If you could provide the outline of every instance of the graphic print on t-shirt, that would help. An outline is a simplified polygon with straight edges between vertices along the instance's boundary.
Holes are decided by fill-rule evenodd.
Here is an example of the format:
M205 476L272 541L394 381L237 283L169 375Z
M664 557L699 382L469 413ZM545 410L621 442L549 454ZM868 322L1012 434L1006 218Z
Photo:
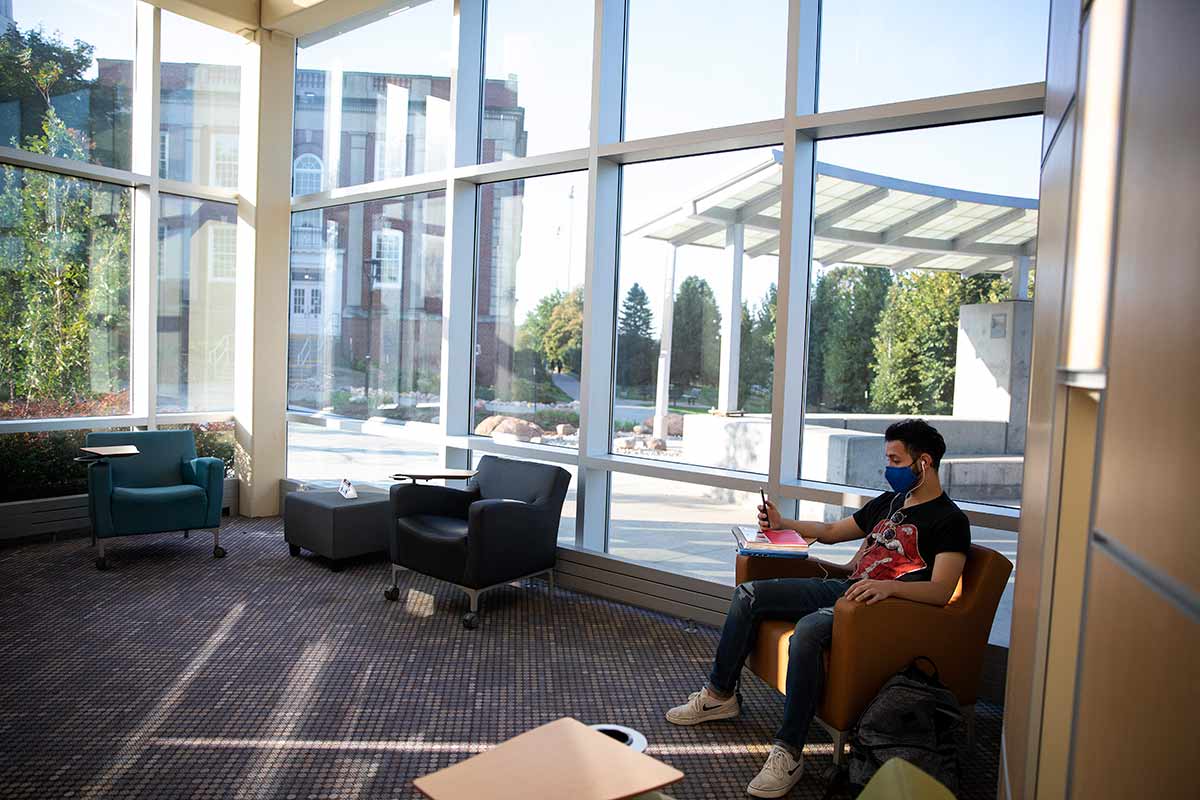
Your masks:
M864 552L851 578L863 578L877 580L894 580L904 575L928 567L918 548L918 531L916 525L909 523L896 524L885 517L877 523L866 539Z

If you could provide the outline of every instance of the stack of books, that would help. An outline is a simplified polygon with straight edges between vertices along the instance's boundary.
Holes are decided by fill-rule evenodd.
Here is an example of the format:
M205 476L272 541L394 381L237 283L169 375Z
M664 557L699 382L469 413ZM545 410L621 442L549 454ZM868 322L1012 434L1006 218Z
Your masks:
M739 555L796 558L808 558L808 544L800 534L790 530L765 530L755 526L739 526L732 527L732 532L735 538Z

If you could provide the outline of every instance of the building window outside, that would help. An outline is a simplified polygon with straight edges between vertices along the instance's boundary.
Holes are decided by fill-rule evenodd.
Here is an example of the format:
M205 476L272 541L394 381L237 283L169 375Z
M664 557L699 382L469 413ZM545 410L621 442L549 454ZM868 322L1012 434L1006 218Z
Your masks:
M170 138L169 130L161 130L159 134L158 175L163 176L169 174L170 154L169 148Z
M292 290L293 300L292 311L294 315L300 315L304 314L306 306L305 301L305 289L298 287Z
M164 10L161 15L160 108L160 138L165 132L173 149L168 160L159 159L160 178L232 188L238 186L238 157L241 61L245 51L245 42L236 35Z
M224 411L233 408L233 368L235 348L236 234L237 210L233 204L164 194L160 196L161 236L156 329L157 345L157 410L168 412Z
M219 281L233 281L236 277L236 224L216 222L210 222L209 227L209 272L210 280Z
M293 190L293 195L300 196L316 193L322 191L323 171L323 165L320 158L310 153L306 153L297 158L294 165Z
M312 316L319 316L322 310L321 303L321 287L313 287L309 290L310 294L310 306L309 311Z
M401 280L401 268L403 257L404 231L389 229L377 230L372 241L372 248L373 280L380 285L387 285L398 286Z

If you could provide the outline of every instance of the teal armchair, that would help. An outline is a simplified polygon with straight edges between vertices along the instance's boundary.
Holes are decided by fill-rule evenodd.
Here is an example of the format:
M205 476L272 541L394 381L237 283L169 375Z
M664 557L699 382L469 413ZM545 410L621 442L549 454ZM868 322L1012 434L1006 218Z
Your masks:
M139 455L91 463L88 470L89 515L98 552L95 566L103 571L108 565L104 550L104 540L114 537L182 530L186 536L191 529L211 528L214 534L213 557L224 558L225 550L218 544L225 464L220 458L196 458L194 436L191 430L88 433L86 444L90 447L124 445L135 445Z

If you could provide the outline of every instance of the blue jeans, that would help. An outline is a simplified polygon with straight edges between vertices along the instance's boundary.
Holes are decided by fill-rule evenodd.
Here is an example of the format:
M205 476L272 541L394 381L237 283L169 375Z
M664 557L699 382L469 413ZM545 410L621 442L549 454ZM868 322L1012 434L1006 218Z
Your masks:
M783 578L743 583L737 587L722 632L708 686L725 696L737 691L742 666L754 646L760 621L769 620L798 620L790 642L783 721L775 739L795 750L802 749L824 686L823 650L831 641L833 622L832 607L854 582L846 579L800 578Z

